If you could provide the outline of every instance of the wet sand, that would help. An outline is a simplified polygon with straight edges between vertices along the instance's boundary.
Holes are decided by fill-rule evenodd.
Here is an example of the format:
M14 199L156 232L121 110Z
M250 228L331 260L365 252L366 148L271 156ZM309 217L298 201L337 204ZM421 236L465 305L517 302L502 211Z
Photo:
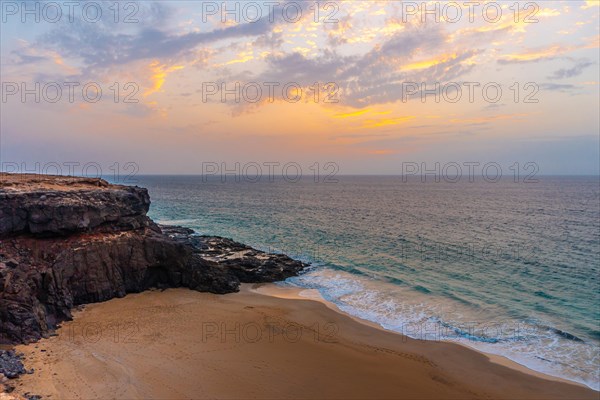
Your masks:
M22 376L16 383L18 393L28 392L52 399L106 399L110 398L165 399L201 398L236 399L487 399L598 399L599 393L586 387L528 373L493 362L485 355L456 344L416 340L363 323L336 311L322 302L286 296L280 289L272 289L276 296L266 295L272 285L253 290L245 284L239 294L215 295L183 289L146 292L87 306L57 331L58 335L27 346L18 346L17 350L25 353L26 367L35 369L35 374Z

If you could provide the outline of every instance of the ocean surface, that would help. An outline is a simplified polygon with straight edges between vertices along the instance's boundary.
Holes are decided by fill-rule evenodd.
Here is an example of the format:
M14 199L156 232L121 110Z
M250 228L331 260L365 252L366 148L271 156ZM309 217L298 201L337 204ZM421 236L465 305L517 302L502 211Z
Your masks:
M597 390L600 386L600 205L598 177L540 177L537 183L515 183L511 178L495 183L483 181L453 183L411 180L405 183L401 177L351 176L337 177L338 182L316 183L309 177L294 183L279 179L254 182L236 181L230 176L224 184L218 177L187 176L137 176L137 185L149 188L152 201L150 216L161 223L187 226L202 234L226 236L263 250L283 253L313 264L303 275L288 280L283 284L318 290L324 298L346 312L415 338L457 342L486 352L505 356L532 369L583 383Z

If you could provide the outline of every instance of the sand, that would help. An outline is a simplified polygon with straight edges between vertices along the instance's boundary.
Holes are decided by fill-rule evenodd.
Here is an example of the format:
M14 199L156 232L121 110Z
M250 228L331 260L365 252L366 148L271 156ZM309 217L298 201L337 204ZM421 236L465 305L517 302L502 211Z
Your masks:
M415 340L362 323L317 301L282 295L266 295L271 285L256 290L256 286L244 285L240 293L224 295L200 293L185 289L146 292L87 306L76 313L73 321L65 322L55 336L17 349L25 354L27 368L34 368L36 373L18 378L16 393L28 392L52 399L182 399L186 398L235 399L577 399L599 399L599 393L583 386L544 378L492 362L487 356L457 344Z

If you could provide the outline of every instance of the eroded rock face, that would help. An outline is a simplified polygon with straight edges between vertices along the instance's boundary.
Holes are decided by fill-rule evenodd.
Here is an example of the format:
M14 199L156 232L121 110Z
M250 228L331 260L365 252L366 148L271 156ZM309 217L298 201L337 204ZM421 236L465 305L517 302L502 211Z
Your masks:
M146 189L108 184L101 180L33 175L29 176L0 174L0 343L17 343L34 341L49 334L60 322L71 318L71 308L81 304L103 301L153 287L188 287L195 290L217 293L230 293L238 290L240 282L271 282L297 275L306 265L284 255L264 253L229 239L196 235L189 229L178 227L159 227L145 215L151 203Z
M186 228L160 225L163 233L186 249L191 249L191 259L184 275L184 285L200 291L207 291L215 293L225 293L237 291L240 283L255 283L280 281L296 275L307 265L282 254L268 254L248 246L223 237L194 235L193 231ZM220 282L216 286L214 282Z
M135 229L148 226L150 221L146 214L149 208L150 200L147 190L143 188L115 185L109 185L106 181L98 179L55 177L28 175L16 178L8 179L12 175L2 174L0 178L0 235L29 233L38 234L68 234L80 231L87 231L103 226L109 230ZM32 178L27 180L27 176Z

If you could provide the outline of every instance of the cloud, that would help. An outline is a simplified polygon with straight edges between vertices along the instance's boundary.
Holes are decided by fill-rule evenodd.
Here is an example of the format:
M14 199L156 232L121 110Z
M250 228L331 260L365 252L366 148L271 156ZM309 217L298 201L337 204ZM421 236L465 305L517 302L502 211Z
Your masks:
M599 7L600 5L600 1L596 0L586 0L584 5L580 8L585 9L589 9L595 7Z
M588 67L597 64L588 60L581 60L576 63L576 65L571 68L566 69L562 69L555 71L553 75L548 78L550 79L561 79L570 78L578 76L582 73L584 69Z
M457 58L457 54L453 54L447 55L443 54L432 59L429 59L412 63L404 66L402 66L402 70L406 71L427 69L440 64L446 63Z
M152 86L144 92L144 96L148 96L152 94L160 91L165 81L168 74L174 71L176 71L184 68L184 66L179 65L167 66L162 64L158 61L154 61L148 66L151 72L151 76Z
M259 35L266 32L268 27L264 22L261 26L257 23L256 25L245 24L207 32L198 33L194 32L181 35L173 35L151 28L145 29L135 34L113 34L99 30L94 33L87 32L83 35L75 30L58 30L46 35L41 44L47 46L56 46L65 57L79 59L87 66L88 70L126 64L140 60L159 59L174 59L184 57L192 58L194 54L193 50L202 44L213 43L219 40ZM91 34L96 36L92 38L84 37Z
M577 90L575 89L579 89L578 86L570 84L565 84L547 83L543 83L541 84L540 85L540 89L547 91L557 91L565 93L566 92L571 92Z
M339 87L341 105L361 108L374 104L382 104L397 101L404 98L405 82L447 82L470 71L475 64L467 62L481 51L471 49L454 51L448 54L443 50L446 44L447 37L439 27L430 27L413 26L392 35L363 54L343 55L335 49L325 49L310 57L298 52L268 55L265 59L267 68L261 74L250 80L282 83L294 82L303 87L310 87L316 82L326 83L333 82ZM431 55L425 62L415 63L415 56L423 54L423 48Z
M572 45L568 46L555 44L544 48L530 49L523 52L504 55L498 62L500 64L529 63L555 59L569 52L581 49L591 49L599 47L600 35L596 35L587 39L587 42L579 45Z
M353 112L347 113L335 114L334 117L339 118L345 118L359 116L370 112L369 108L364 110L361 110Z
M527 63L553 59L573 49L572 48L558 45L551 45L553 46L539 49L531 49L521 53L516 53L504 55L497 63L501 64Z
M26 64L37 63L39 62L48 60L48 57L35 55L19 54L18 55L18 60L16 60L16 64L22 65Z
M401 124L407 122L416 118L415 116L404 116L402 117L391 118L375 119L370 119L365 121L363 128L369 128L369 129L387 126Z
M273 31L276 26L285 22L281 10L282 4L274 8L272 16L266 16L255 22L242 23L206 31L194 31L181 34L155 28L159 26L169 26L168 21L175 9L166 2L152 3L139 3L140 11L136 16L139 22L132 24L113 23L113 11L106 9L101 20L93 24L77 18L71 23L66 18L53 29L39 37L33 47L51 49L59 53L62 57L76 60L84 66L84 70L89 73L114 66L121 66L138 61L160 59L164 61L169 60L195 59L197 46L212 45L220 41L230 39L254 37L254 45L274 47L282 44L281 35ZM30 58L24 57L18 52L23 60L34 61Z
M205 23L206 30L195 29L181 33L181 26L169 23L171 18L178 10L167 2L140 2L138 12L134 15L138 22L129 24L114 22L114 12L111 8L113 3L93 3L104 7L101 20L93 24L81 19L81 15L74 15L72 20L66 17L36 37L33 42L24 42L11 52L13 66L28 65L35 70L26 78L38 81L84 81L105 82L119 80L133 81L139 85L145 97L160 91L169 74L185 66L206 69L219 49L215 49L215 44L236 39L251 40L247 47L263 46L272 50L283 43L282 34L275 32L277 26L286 23L281 12L282 3L274 9L272 16L267 16L254 23L242 23L229 26L218 25L213 30ZM253 58L252 51L240 52L235 60L230 60L228 64L241 64ZM214 68L215 72L226 72L225 68ZM15 68L15 73L22 74L26 71ZM158 110L160 107L148 105L150 109ZM305 11L302 15L312 15ZM49 69L50 62L55 67Z
M484 43L518 30L511 14L499 23L447 32L448 24L401 23L392 10L378 21L380 26L368 26L356 13L370 11L370 3L341 3L353 11L344 16L340 15L338 24L324 25L320 36L312 32L314 23L310 4L293 2L304 7L304 19L292 27L282 19L282 4L275 8L273 19L266 17L254 23L217 24L211 29L189 29L194 20L193 12L183 24L169 24L169 19L179 11L166 2L140 3L142 16L138 24L127 26L113 24L110 9L105 13L109 18L97 24L78 22L58 27L43 35L31 47L52 52L45 55L20 49L15 53L22 64L34 64L46 58L68 72L69 65L78 65L68 73L81 79L111 78L122 73L144 80L141 91L147 96L160 91L169 75L179 69L190 65L210 71L212 80L232 82L259 82L298 83L303 89L313 87L315 82L322 84L335 83L339 89L340 105L360 109L378 104L394 103L405 98L406 82L427 83L426 90L438 83L443 84L461 79L484 62L506 64L535 62L557 58L567 52L596 45L593 38L591 44L569 45L555 44L536 49L510 52L497 60L495 48L486 53ZM576 76L593 63L584 60L572 67L556 71L549 79L562 79ZM556 9L544 9L536 16L547 17L559 15ZM358 116L368 111L357 114L350 112L333 116L339 118ZM237 105L233 107L260 107L263 103ZM221 57L215 62L215 53L227 53L227 58ZM374 6L378 11L388 3L381 3ZM417 92L408 99L420 98L421 93ZM364 41L363 33L370 39ZM187 73L183 79L191 79Z

